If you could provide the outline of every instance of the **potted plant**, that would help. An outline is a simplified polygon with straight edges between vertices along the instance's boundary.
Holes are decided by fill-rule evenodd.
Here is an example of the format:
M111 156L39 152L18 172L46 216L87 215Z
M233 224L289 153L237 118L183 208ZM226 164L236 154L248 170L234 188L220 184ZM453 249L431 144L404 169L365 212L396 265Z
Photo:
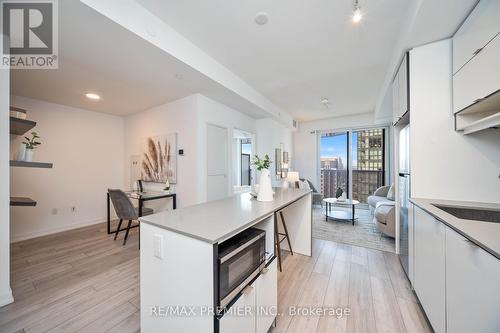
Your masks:
M34 149L38 147L38 146L42 144L36 139L41 139L40 138L36 132L31 132L32 136L33 137L29 138L25 136L26 141L22 142L25 146L25 148L24 161L29 162L31 162L33 158L33 153Z
M257 197L257 201L273 201L273 193L271 179L269 171L269 168L272 162L267 154L262 159L257 155L255 155L252 161L252 165L256 166L257 170L260 171L259 186Z

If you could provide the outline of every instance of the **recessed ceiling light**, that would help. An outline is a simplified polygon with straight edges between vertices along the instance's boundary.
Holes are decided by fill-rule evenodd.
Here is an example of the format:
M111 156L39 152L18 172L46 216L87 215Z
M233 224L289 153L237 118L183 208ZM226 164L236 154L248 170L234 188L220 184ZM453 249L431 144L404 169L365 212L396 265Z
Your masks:
M361 8L359 5L359 0L355 0L354 4L354 8L352 18L353 23L359 23L363 17L362 10L361 12Z
M258 13L257 13L254 19L257 24L260 25L265 25L268 21L268 14L265 12L260 12Z
M90 99L95 100L99 100L101 98L98 94L92 93L86 93L85 96Z

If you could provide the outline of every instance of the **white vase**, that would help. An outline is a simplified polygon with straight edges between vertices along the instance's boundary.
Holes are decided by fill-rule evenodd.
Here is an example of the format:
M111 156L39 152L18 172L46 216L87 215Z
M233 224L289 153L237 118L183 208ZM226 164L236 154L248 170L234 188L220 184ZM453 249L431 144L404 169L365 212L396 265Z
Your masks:
M259 189L257 197L257 200L260 201L266 202L273 201L273 192L270 174L268 169L263 169L260 174L259 185Z
M24 157L24 161L28 162L32 162L33 158L33 153L34 149L26 149L25 152Z
M17 160L20 161L24 161L25 157L26 146L22 143L21 142L17 156Z

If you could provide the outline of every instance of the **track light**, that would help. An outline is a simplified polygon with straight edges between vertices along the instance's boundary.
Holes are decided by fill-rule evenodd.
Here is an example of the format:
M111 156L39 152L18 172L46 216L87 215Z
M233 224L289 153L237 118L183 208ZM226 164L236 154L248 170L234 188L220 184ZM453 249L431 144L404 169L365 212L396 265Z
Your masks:
M355 23L355 24L360 22L363 16L361 9L361 8L359 5L359 1L357 0L355 0L354 5L353 13L352 18L353 23Z

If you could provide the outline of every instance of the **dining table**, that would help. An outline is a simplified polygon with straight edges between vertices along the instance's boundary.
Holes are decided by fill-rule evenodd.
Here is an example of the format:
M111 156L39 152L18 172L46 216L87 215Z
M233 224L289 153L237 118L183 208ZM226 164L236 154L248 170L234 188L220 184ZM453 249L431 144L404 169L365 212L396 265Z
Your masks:
M168 198L172 198L172 207L175 211L176 207L176 194L164 191L150 191L150 190L139 192L141 191L135 191L124 191L129 198L138 201L138 215L140 218L143 214L144 206L144 202L149 201L163 199ZM111 234L116 232L116 229L111 231L111 202L109 193L107 193L107 233ZM132 228L138 227L138 224L131 227ZM126 229L120 229L121 231Z

